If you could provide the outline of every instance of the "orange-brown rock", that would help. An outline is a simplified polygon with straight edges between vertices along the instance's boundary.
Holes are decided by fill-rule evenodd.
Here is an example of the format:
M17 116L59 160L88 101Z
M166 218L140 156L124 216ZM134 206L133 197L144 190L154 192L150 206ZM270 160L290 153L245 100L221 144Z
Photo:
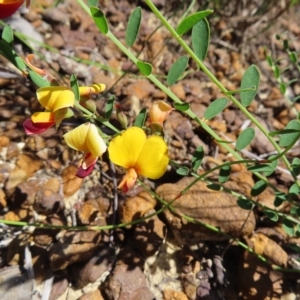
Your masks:
M146 192L142 192L136 196L125 200L123 204L119 206L119 210L120 218L122 223L126 223L131 222L142 217L146 212L152 209L156 206L156 201L151 195Z
M252 233L255 227L255 218L253 212L244 210L238 206L236 197L224 192L218 191L214 191L208 188L206 182L198 181L187 192L172 203L173 210L164 209L164 214L165 218L175 237L179 245L191 245L199 243L203 241L212 240L216 241L221 240L228 239L228 236L213 231L205 227L205 223L221 231L234 237L238 237ZM174 184L163 184L157 188L156 193L169 203L179 195L194 179L187 177ZM195 223L191 220L187 220L183 215L191 218L199 224Z

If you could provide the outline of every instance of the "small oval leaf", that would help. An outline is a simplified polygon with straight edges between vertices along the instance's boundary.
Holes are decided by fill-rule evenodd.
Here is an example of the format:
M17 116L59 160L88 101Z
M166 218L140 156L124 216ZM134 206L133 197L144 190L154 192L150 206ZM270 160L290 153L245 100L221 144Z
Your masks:
M243 209L247 210L251 210L253 207L253 205L251 201L247 199L243 198L241 198L237 200L237 204Z
M275 222L277 222L279 218L277 213L274 211L268 209L264 209L263 212L269 219Z
M200 146L194 151L191 162L192 163L192 167L195 172L198 170L201 164L204 157L204 150L202 146Z
M295 235L295 224L291 221L287 219L283 219L282 222L283 228L288 235L293 236Z
M176 30L177 34L181 36L182 35L192 28L194 25L212 13L213 13L213 10L204 10L206 11L202 11L194 13L188 16L181 21Z
M212 119L214 117L221 112L227 106L228 100L227 98L220 98L215 100L209 105L204 114L204 118L208 120Z
M250 193L251 195L251 196L255 197L259 195L267 188L267 184L264 181L260 180L256 182L252 188Z
M240 151L249 145L255 136L255 131L253 128L249 127L250 128L247 128L243 131L241 133L238 138L236 142L236 150L239 151Z
M218 178L218 180L220 183L224 183L228 181L231 171L231 166L229 165L225 165L221 167L220 170Z
M181 167L177 169L176 172L178 174L182 176L185 176L189 174L189 169L186 167Z
M152 73L152 65L149 63L141 61L138 61L137 64L137 66L140 71L143 75L148 76Z
M106 18L104 14L101 10L96 7L90 7L90 11L94 21L96 25L102 34L107 34L108 30L108 23Z
M174 84L179 78L182 74L186 68L188 63L189 58L186 56L182 56L172 65L168 73L167 78L167 84L170 86Z
M174 106L174 108L180 111L185 112L188 110L189 110L190 107L189 103L185 103L179 104L180 103L175 103Z
M257 92L260 80L260 75L258 70L256 66L255 65L251 65L246 71L243 76L241 84L241 89L253 89L249 91L245 91L241 92L241 104L245 107L249 106L253 100Z
M105 106L105 119L108 120L109 120L113 112L115 101L115 96L113 95L111 95L108 99Z
M135 126L142 128L144 125L147 115L147 108L143 108L139 113L136 118L134 123L134 127Z
M300 124L298 120L293 120L289 122L285 128L283 133L281 133L279 141L279 145L282 147L286 147L290 146L297 141L300 135Z
M140 27L142 16L142 12L141 7L136 7L131 14L129 18L128 24L126 30L125 40L128 47L130 47L133 45L136 40Z
M192 45L194 52L196 55L200 60L204 60L207 54L210 40L210 29L209 24L206 18L204 18L194 25L192 29Z

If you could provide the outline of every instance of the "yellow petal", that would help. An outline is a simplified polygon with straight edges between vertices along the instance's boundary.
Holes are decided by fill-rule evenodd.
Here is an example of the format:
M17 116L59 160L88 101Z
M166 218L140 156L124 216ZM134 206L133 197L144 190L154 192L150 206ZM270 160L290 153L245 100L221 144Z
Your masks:
M55 122L55 117L53 113L51 112L35 112L31 117L31 119L33 123L44 123Z
M86 123L79 126L65 134L64 135L65 142L66 142L68 146L76 150L86 152L89 150L87 145L86 140L87 134L91 123Z
M97 127L93 124L91 122L87 135L86 140L86 144L88 149L92 154L93 156L98 157L100 156L106 151L107 147L104 141L100 135L99 134Z
M141 128L137 127L130 127L118 136L110 141L108 149L110 160L115 164L123 167L127 169L131 167L134 167L142 149L146 140L146 134Z
M151 179L157 179L161 177L165 173L168 163L169 163L168 150L167 144L165 142L162 137L154 135L147 139L142 150L138 159L135 166L137 173Z
M106 87L106 85L104 84L94 84L90 86L83 86L79 87L79 92L81 96L84 96L92 94L97 94L104 91Z
M37 98L41 105L47 109L52 111L54 112L59 109L73 106L75 101L75 97L73 92L70 88L66 87L56 86L52 86L50 87L43 87L38 89L37 92Z

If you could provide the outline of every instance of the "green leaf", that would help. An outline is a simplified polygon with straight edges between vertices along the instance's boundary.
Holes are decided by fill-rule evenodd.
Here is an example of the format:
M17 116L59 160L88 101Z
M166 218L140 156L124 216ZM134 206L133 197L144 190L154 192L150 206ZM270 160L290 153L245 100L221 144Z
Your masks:
M279 218L277 213L274 211L268 209L264 209L263 212L269 219L275 222L277 222Z
M243 131L241 133L238 137L237 141L236 142L236 150L239 151L240 151L248 146L251 142L255 136L255 131L253 128L249 127L250 128L247 128Z
M272 172L274 171L273 167L268 164L257 164L259 165L255 165L247 167L247 170L253 172Z
M241 88L242 89L252 88L254 90L250 91L247 91L241 92L241 104L245 107L249 106L253 100L257 92L260 80L260 75L258 70L256 66L255 65L251 65L246 71L242 77Z
M294 183L289 189L289 195L299 195L300 193L300 188L297 183Z
M204 150L202 146L200 146L194 151L191 162L192 164L193 171L195 171L196 172L199 168L201 164L204 157Z
M212 183L210 184L208 184L207 187L208 188L215 191L220 191L222 188L222 186L218 184Z
M30 77L30 78L33 82L34 84L40 88L43 87L47 87L51 85L48 81L44 79L39 75L35 72L31 70L29 70L28 73Z
M207 54L210 40L210 29L209 24L206 18L204 18L194 25L192 29L192 45L194 52L196 55L200 60L204 60Z
M106 18L104 14L101 10L96 7L90 7L90 11L94 21L96 25L102 34L107 34L108 30L108 23Z
M274 206L277 207L279 207L283 202L287 201L288 196L285 193L281 192L275 192Z
M13 47L13 43L14 39L13 32L10 25L8 25L4 27L2 34L2 40L3 40L11 47Z
M274 69L274 75L277 80L280 76L280 70L277 64L276 66L275 64Z
M136 7L131 14L129 18L128 25L127 24L125 39L127 46L131 47L134 43L136 40L140 27L142 16L142 12L141 7Z
M297 63L298 59L297 53L293 51L294 52L290 52L289 55L290 59L293 63Z
M273 170L269 172L264 172L264 176L267 177L273 174L276 169L278 164L278 160L275 160L267 164L273 169ZM270 160L274 158L277 155L273 155L269 157Z
M178 174L182 176L185 176L189 174L189 169L186 167L181 167L177 169L176 172Z
M221 167L219 172L218 181L221 183L226 183L224 182L228 181L228 179L230 175L231 171L231 166L229 165L225 165Z
M293 236L295 235L295 230L294 223L291 221L287 219L283 219L282 221L283 225L283 228L288 235Z
M75 96L75 100L77 101L81 100L80 99L79 85L77 79L77 78L75 74L72 74L70 78L70 84L73 92Z
M228 99L226 98L220 98L215 100L209 105L204 114L204 118L208 120L212 119L214 117L218 114L223 111L223 109L227 106L228 102Z
M251 190L251 196L255 197L259 195L267 188L267 184L264 181L260 180L258 181L254 184L254 185Z
M134 123L134 127L135 126L142 128L144 125L147 115L147 108L143 108L139 113L136 118Z
M287 125L284 130L286 131L282 131L281 134L279 141L279 145L282 147L286 147L290 146L298 140L300 136L300 124L298 120L291 120Z
M266 58L269 65L271 68L273 66L273 62L272 58L268 55L267 54Z
M170 86L174 84L179 78L182 74L186 68L189 60L188 56L182 56L172 65L168 73L167 78L167 84Z
M26 69L26 65L21 57L19 57L9 44L7 44L4 40L0 40L0 54L4 56L6 58L20 70L23 72L27 72Z
M105 107L105 119L108 120L109 120L112 114L114 107L115 100L115 96L113 95L111 95L108 99L106 104Z
M177 34L180 36L187 32L188 31L196 24L201 20L203 19L212 13L213 13L213 10L207 10L203 11L197 12L188 16L181 21L176 30Z
M286 84L282 82L281 82L279 86L280 92L284 95L286 91Z
M188 110L189 110L190 106L189 103L184 103L180 104L176 103L174 104L174 108L180 111L184 112Z
M243 209L247 210L251 210L253 207L254 206L251 201L245 198L241 198L237 200L237 202L238 206L242 208Z
M289 213L292 215L296 215L297 217L300 216L300 207L294 206L293 205L290 209Z
M137 66L140 71L143 75L148 76L152 73L152 65L149 63L141 61L137 61Z
M296 176L298 176L300 173L300 159L298 158L294 158L291 165L293 171Z

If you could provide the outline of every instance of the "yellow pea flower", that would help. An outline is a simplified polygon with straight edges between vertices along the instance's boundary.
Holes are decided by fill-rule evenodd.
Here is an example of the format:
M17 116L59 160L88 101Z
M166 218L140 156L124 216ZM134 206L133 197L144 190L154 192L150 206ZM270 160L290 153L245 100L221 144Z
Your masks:
M37 112L32 115L30 119L24 121L23 126L25 130L26 134L30 135L42 133L54 125L59 126L64 118L68 118L73 116L73 112L70 108L74 106L75 100L75 96L71 88L64 86L51 86L47 87L42 87L37 90L37 98L40 104L45 108L45 112ZM97 94L105 90L105 84L95 84L91 86L85 86L79 87L79 92L81 96L87 96L93 94Z
M151 179L159 179L165 172L169 161L168 152L168 148L162 137L154 135L147 137L144 131L138 127L131 127L110 141L108 148L109 158L115 164L127 169L127 173L118 187L122 189L125 193L133 187L138 175L141 175Z
M78 151L84 152L85 154L82 162L77 173L77 177L85 177L91 173L99 157L106 151L107 147L103 139L99 134L98 128L93 124L88 122L79 126L65 134L64 135L64 139L68 146Z

